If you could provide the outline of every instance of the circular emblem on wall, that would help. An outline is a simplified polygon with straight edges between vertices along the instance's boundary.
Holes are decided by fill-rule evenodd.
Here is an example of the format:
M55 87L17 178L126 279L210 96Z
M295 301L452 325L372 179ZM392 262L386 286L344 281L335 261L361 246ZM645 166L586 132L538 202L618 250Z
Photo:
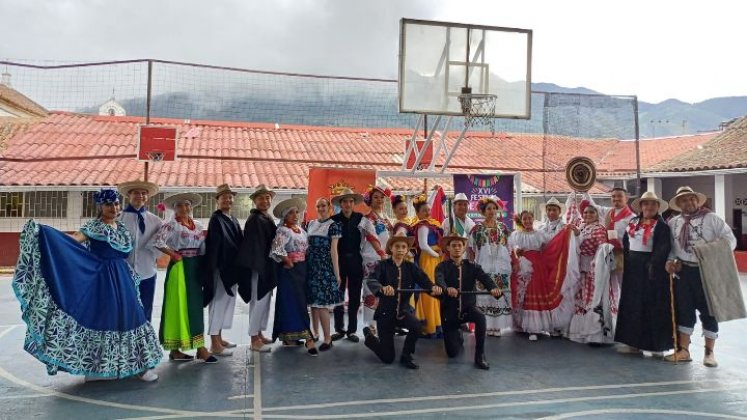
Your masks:
M590 190L594 184L596 179L596 169L592 159L585 157L574 157L566 164L566 178L569 185L576 191L584 192Z

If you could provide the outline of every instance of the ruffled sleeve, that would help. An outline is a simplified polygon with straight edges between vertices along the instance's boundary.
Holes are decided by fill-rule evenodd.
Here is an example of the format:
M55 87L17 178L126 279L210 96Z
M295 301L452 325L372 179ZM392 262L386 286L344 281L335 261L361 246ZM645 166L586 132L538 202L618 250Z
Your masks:
M286 249L286 245L290 242L291 236L287 228L281 226L276 232L276 234L271 244L270 257L277 262L282 262L283 258L288 256Z
M332 221L328 229L328 235L330 239L338 239L342 237L342 230L341 226L338 222Z
M174 232L175 222L172 221L164 224L160 227L156 234L154 238L154 243L156 248L174 248L171 239Z

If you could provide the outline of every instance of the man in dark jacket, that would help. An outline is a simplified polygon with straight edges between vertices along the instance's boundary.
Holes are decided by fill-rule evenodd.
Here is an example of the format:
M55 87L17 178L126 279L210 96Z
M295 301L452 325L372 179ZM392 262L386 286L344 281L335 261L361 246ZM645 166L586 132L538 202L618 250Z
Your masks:
M367 285L372 294L379 297L379 302L373 318L377 321L378 339L367 326L363 330L365 337L365 345L369 348L385 363L392 363L395 357L394 342L395 327L405 327L408 331L401 354L400 363L407 368L414 369L418 368L412 357L418 337L421 332L421 324L414 314L414 310L409 303L413 292L400 293L400 289L413 289L416 285L434 295L439 295L442 291L440 287L433 284L424 272L413 263L405 260L408 253L414 242L414 238L403 236L392 236L388 242L386 248L391 257L378 263L371 278L367 279Z
M250 304L249 315L249 332L252 350L265 352L270 350L269 345L273 341L263 336L262 331L267 329L270 308L271 292L277 286L276 269L276 264L270 257L270 248L276 232L277 227L269 212L275 193L267 189L264 185L260 185L250 197L254 201L254 206L245 224L243 239L237 257L237 266L241 267L237 276L239 293L244 301Z
M235 308L236 278L236 259L242 240L242 234L239 222L231 213L236 192L232 191L226 183L217 187L216 198L218 208L212 215L209 222L206 240L205 273L203 280L203 295L204 303L209 306L209 322L208 333L211 337L211 353L217 356L229 356L233 354L231 349L237 345L222 338L222 330L231 328Z
M454 357L458 355L463 345L462 333L460 328L461 324L471 322L475 324L475 366L481 369L490 369L484 355L484 347L486 332L486 323L485 316L476 306L476 296L472 294L463 294L462 291L475 291L478 282L495 297L500 297L502 293L490 276L484 272L480 266L462 258L466 248L467 238L456 235L449 235L442 238L439 245L442 250L448 250L449 259L438 264L436 268L436 284L445 290L441 304L441 315L445 346L448 357Z

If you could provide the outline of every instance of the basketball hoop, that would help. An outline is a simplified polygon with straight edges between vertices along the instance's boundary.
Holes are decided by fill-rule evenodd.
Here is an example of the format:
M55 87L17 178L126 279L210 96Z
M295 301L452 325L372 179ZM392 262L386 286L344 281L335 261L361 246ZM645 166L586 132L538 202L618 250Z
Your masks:
M491 133L495 134L495 108L497 97L495 94L475 94L471 93L471 88L463 88L462 93L458 97L465 120L465 127L472 128L477 125L486 126L490 129Z
M163 161L164 157L164 153L162 152L148 152L146 155L149 161L156 162L158 162Z

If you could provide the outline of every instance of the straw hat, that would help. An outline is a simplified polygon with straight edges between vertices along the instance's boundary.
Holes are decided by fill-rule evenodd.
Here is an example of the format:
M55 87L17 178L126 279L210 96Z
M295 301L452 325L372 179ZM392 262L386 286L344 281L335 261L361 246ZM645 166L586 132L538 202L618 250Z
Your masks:
M231 190L230 186L227 184L223 184L219 186L218 186L216 190L215 199L219 198L221 195L226 194L230 194L234 196L238 195L235 191Z
M258 196L264 194L269 194L271 198L274 198L276 194L274 191L267 189L265 185L264 184L260 184L250 196L250 199L253 200Z
M451 235L443 236L439 241L439 247L440 249L445 251L448 247L452 241L457 240L461 241L466 245L468 238L453 234L449 234Z
M138 180L129 181L118 184L117 188L120 194L127 196L130 191L139 189L146 190L149 196L153 196L159 191L159 187L155 183Z
M169 196L164 199L164 204L169 208L173 208L177 203L185 201L189 201L193 208L198 206L202 203L202 198L199 194L186 192L182 193L173 194Z
M550 206L555 206L562 211L563 207L561 203L554 197L552 197L544 204L545 209Z
M273 215L279 219L283 219L284 217L283 213L290 209L294 207L298 209L299 212L303 212L306 208L306 204L304 199L298 198L291 198L282 201L275 206L273 210Z
M645 201L655 201L659 203L659 213L665 212L669 207L668 203L664 200L659 198L653 191L648 191L643 193L641 197L634 200L631 204L631 208L637 213L641 212L640 204Z
M679 198L690 195L695 195L698 199L698 206L701 207L705 204L707 199L705 195L701 193L695 192L691 187L687 186L682 186L677 189L676 194L669 202L669 208L674 210L680 212L682 211L677 202Z
M409 237L403 234L398 234L390 237L386 244L386 250L387 254L392 255L392 247L395 243L399 242L403 242L407 243L408 249L412 247L414 244L415 237Z
M355 192L349 188L344 188L340 194L332 198L332 204L336 206L340 206L340 201L346 198L353 198L355 204L359 204L363 202L363 196Z
M467 197L464 193L457 193L452 201L454 203L461 201L464 201L469 202L468 198Z

